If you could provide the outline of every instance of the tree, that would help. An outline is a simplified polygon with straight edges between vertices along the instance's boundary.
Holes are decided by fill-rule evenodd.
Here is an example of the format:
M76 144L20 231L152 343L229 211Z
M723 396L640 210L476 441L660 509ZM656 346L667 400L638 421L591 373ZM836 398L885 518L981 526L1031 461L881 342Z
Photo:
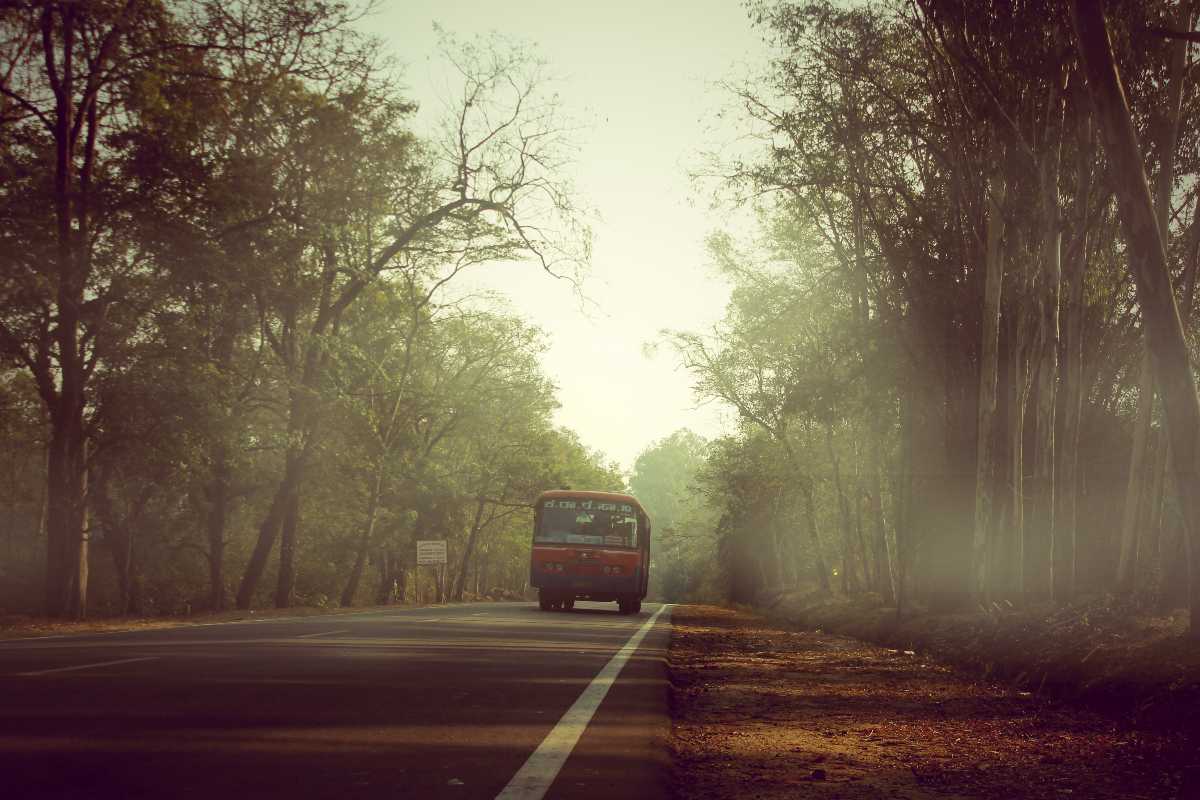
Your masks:
M0 14L5 37L0 58L0 125L4 142L4 296L6 311L0 331L0 347L33 375L49 419L46 609L53 616L82 616L86 610L88 444L94 424L94 378L104 370L107 353L135 331L145 311L143 285L157 276L146 265L153 242L135 236L142 214L153 216L153 198L174 198L176 213L188 200L168 184L142 185L151 194L125 192L142 162L133 157L142 132L162 109L172 84L186 79L202 106L206 88L220 84L223 74L209 53L235 54L242 62L266 62L259 79L270 83L281 71L319 69L340 64L339 59L311 58L344 31L349 18L344 7L305 2L245 4L241 15L231 7L201 6L190 17L141 0L90 3L58 2L8 4Z
M1112 164L1111 147L1096 153L1097 118L1075 55L1067 5L923 1L892 6L752 3L750 13L776 51L764 73L728 85L753 148L722 148L697 177L715 190L715 202L752 208L761 216L763 244L733 259L744 266L724 329L675 338L707 396L723 397L751 421L761 409L784 409L809 475L817 464L807 433L824 432L824 465L836 502L822 504L842 529L843 589L850 590L859 565L885 598L891 524L900 607L913 600L947 610L973 603L1064 601L1080 591L1105 589L1117 571L1140 593L1163 598L1184 585L1163 558L1179 549L1169 512L1191 501L1169 496L1165 458L1176 458L1156 419L1147 379L1138 402L1139 320L1149 329L1150 305L1131 281L1124 261L1137 239L1120 228L1116 187L1137 182ZM1123 4L1111 43L1134 109L1126 127L1152 144L1139 161L1155 183L1166 276L1180 285L1188 326L1196 272L1197 164L1193 145L1180 136L1198 111L1181 42L1192 13L1183 3ZM831 323L813 336L803 315L772 331L743 299L766 286L777 298L819 293ZM802 269L777 280L759 264L802 264L814 247L784 246L790 228L819 241L820 289ZM1103 454L1133 451L1130 473ZM739 530L733 513L718 527ZM1112 535L1124 510L1125 536ZM1132 567L1139 549L1155 555ZM877 532L865 546L868 518Z
M630 490L640 501L652 519L654 535L651 541L652 581L653 593L669 600L681 600L687 596L694 578L693 560L702 549L694 541L702 532L691 528L697 507L702 505L695 484L698 473L705 461L707 441L685 427L650 445L638 455L630 481Z
M1072 5L1072 22L1087 72L1102 139L1114 170L1122 222L1132 250L1130 261L1145 325L1145 333L1156 381L1163 398L1173 440L1172 451L1184 520L1189 568L1190 636L1200 638L1200 497L1188 487L1197 487L1196 446L1200 432L1200 403L1173 288L1161 228L1155 214L1136 133L1111 48L1102 5L1096 0L1077 0Z
M553 104L539 98L539 74L523 53L509 54L466 46L457 61L466 89L441 148L426 152L398 127L411 107L371 91L350 93L310 133L314 138L297 149L318 159L318 165L295 164L304 191L297 197L299 215L316 214L321 223L305 226L300 233L316 232L314 238L294 240L278 261L286 291L259 298L263 313L273 318L264 328L292 386L289 416L290 443L283 472L237 594L238 607L249 607L277 535L281 537L276 606L291 604L300 493L310 454L330 342L337 336L342 317L364 290L389 272L410 270L439 275L431 284L438 288L469 265L532 256L548 271L575 266L573 206L556 170L561 166L562 132L555 128ZM568 230L551 228L558 222Z

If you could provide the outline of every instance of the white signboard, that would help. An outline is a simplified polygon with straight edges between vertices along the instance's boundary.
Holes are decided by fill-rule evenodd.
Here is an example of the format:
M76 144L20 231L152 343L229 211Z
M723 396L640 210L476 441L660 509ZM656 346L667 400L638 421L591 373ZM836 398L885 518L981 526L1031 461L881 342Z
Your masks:
M417 548L417 565L438 565L447 563L447 545L446 540L418 540L416 544Z

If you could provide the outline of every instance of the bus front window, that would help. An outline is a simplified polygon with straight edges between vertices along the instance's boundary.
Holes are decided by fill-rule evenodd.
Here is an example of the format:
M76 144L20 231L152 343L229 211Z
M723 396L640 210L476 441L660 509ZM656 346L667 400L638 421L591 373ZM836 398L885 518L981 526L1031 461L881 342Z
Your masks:
M535 543L550 544L572 544L631 548L637 546L637 520L633 508L627 504L602 502L589 500L550 500L543 505L538 528L535 534Z

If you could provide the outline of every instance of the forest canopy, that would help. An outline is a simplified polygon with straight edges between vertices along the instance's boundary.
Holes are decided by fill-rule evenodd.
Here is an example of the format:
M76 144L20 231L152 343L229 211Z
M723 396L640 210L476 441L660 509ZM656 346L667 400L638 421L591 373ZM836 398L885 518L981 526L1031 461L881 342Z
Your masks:
M724 316L707 330L664 330L656 344L689 373L697 399L726 409L735 424L707 439L683 428L646 446L628 476L553 421L559 398L542 360L551 338L496 298L457 291L467 276L508 261L577 287L592 255L587 206L571 183L574 131L534 49L501 36L441 41L455 85L438 127L416 130L417 105L369 29L369 6L312 0L17 2L0 3L0 485L0 608L61 616L305 605L417 600L414 541L446 538L452 562L439 572L432 597L519 596L526 589L532 501L546 487L632 490L653 517L653 590L661 598L751 601L796 588L872 597L896 609L993 610L1114 595L1131 610L1187 611L1200 633L1200 512L1195 297L1200 251L1200 148L1192 2L903 0L876 3L748 1L744 10L771 53L764 67L725 76L711 114L728 138L692 162L696 189L726 221L706 239L709 265L731 290Z
M1200 154L1197 150L1193 3L918 1L890 3L750 2L747 11L773 50L766 70L726 80L723 119L736 121L739 136L696 165L695 179L720 209L753 213L755 232L719 231L709 239L711 262L733 288L725 318L710 330L663 332L702 398L734 411L739 428L686 458L683 442L661 441L642 457L689 462L690 483L671 490L673 498L703 497L709 510L674 532L691 544L667 551L668 585L681 596L714 591L746 603L791 588L875 594L882 603L953 610L1072 601L1112 593L1143 611L1190 608L1193 633L1200 624L1200 546L1196 512L1195 288L1200 242Z
M530 47L498 37L461 41L445 34L442 52L460 82L439 131L433 136L413 132L413 104L362 18L370 10L343 3L279 0L165 4L151 0L4 3L0 8L0 437L5 467L0 608L78 618L92 609L120 613L169 613L236 606L389 602L413 597L414 540L447 538L454 561L438 575L436 598L522 590L533 500L539 490L567 483L623 489L615 469L552 421L556 390L539 364L546 336L494 300L449 291L464 272L519 259L557 279L576 280L588 263L589 235L565 171L573 149L542 65Z

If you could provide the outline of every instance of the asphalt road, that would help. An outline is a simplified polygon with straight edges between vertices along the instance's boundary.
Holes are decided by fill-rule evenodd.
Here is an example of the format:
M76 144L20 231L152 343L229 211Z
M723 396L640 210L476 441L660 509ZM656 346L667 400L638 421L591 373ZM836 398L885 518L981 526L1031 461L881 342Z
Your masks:
M396 610L108 634L0 642L0 797L10 800L29 798L493 798L507 784L606 665L658 609L649 603L638 616L618 616L614 604L578 603L574 612L547 613L526 602ZM545 794L549 798L654 798L666 795L665 739L668 733L664 660L670 611L661 615L623 669Z

